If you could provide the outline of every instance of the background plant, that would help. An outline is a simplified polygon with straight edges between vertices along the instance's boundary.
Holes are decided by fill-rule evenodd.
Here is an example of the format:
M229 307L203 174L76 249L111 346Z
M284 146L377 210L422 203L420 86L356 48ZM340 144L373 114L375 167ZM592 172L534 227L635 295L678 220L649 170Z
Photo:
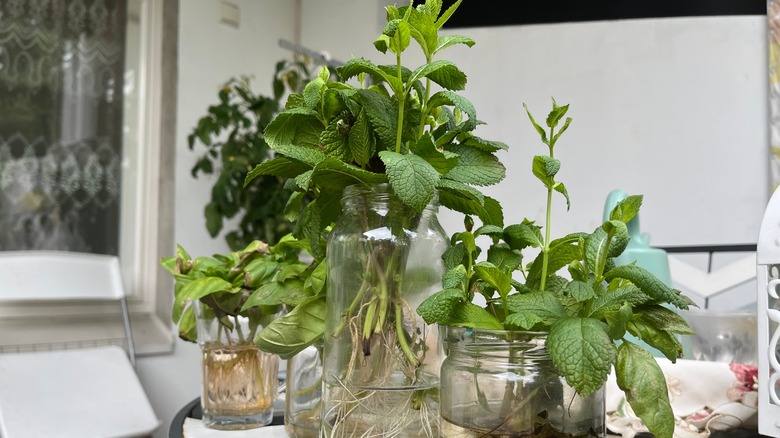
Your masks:
M617 266L613 260L624 251L630 239L626 225L640 210L642 195L628 196L614 208L607 221L590 233L575 233L553 240L550 231L552 196L558 191L570 203L566 186L555 178L561 163L554 157L555 145L572 120L568 118L557 128L568 110L568 105L560 106L553 100L552 109L545 121L546 129L537 123L526 107L528 116L548 150L548 154L534 156L532 170L547 190L546 218L544 228L528 220L504 227L486 223L472 232L473 221L466 219L466 230L452 235L452 247L442 256L447 270L443 280L443 290L424 301L417 310L427 323L494 329L546 331L546 346L557 369L580 395L586 396L603 387L614 365L618 383L632 408L656 437L671 438L674 430L674 416L670 405L665 378L654 357L641 347L623 338L629 333L655 347L673 362L682 355L682 347L676 335L694 333L683 318L663 305L668 303L682 310L695 304L678 290L671 288L648 271L634 264ZM478 261L483 252L476 240L484 235L491 241L484 260ZM539 252L530 263L524 264L523 253L528 248ZM480 306L473 301L479 296L486 303Z
M309 58L297 55L291 60L281 60L276 65L273 86L273 96L264 96L253 92L248 75L229 79L218 92L219 103L208 106L206 115L200 118L188 137L188 146L191 151L199 144L206 149L191 170L192 176L196 178L202 175L217 175L211 190L211 198L205 209L206 228L212 237L216 237L225 226L225 220L239 216L236 228L226 233L225 238L230 249L235 251L245 247L254 239L272 243L292 230L292 224L284 217L283 210L291 191L285 189L283 177L268 175L260 176L244 187L244 182L248 172L257 164L272 158L273 152L264 139L263 130L280 110L281 99L288 93L299 93L308 82L318 67Z

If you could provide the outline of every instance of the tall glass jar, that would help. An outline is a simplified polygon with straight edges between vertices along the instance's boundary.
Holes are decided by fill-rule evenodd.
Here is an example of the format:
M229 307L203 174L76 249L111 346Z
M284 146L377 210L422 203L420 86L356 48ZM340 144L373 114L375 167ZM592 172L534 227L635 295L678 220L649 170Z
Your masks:
M440 290L444 268L441 256L448 246L448 239L437 219L438 203L436 196L422 212L412 211L395 196L387 184L370 186L358 185L346 188L342 198L342 214L330 234L327 251L328 263L328 291L324 342L323 435L331 437L375 436L438 437L438 390L441 359L437 327L425 324L415 310L425 298Z
M602 438L606 436L604 387L585 398L577 394L556 371L545 345L546 333L515 331L477 329L458 327L442 327L446 356L441 369L441 436L449 438L503 437L587 437Z

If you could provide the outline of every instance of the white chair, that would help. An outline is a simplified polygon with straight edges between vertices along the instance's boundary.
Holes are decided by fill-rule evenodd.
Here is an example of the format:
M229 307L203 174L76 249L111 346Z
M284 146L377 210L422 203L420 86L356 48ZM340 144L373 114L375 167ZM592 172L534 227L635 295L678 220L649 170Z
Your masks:
M61 302L66 300L88 302L111 300L121 305L127 349L114 345L68 345L66 349L38 345L9 352L7 348L0 351L0 438L117 438L150 436L161 425L135 371L135 354L119 264L117 257L61 251L0 251L0 304L41 301Z

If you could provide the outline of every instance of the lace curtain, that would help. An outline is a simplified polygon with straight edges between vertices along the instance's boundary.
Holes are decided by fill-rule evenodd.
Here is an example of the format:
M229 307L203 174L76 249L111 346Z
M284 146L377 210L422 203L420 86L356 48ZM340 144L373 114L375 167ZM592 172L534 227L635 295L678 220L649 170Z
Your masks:
M0 146L0 250L39 249L82 251L105 254L118 254L122 149L122 107L127 0L0 0Z

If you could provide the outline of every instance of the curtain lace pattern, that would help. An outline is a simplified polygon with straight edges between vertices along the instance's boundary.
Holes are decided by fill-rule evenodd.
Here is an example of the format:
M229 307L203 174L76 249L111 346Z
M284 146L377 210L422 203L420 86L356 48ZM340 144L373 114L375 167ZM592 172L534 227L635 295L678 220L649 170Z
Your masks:
M119 215L122 153L122 120L126 0L0 0L0 110L4 115L0 122L0 231L0 250L33 249L57 249L112 254L118 254Z

